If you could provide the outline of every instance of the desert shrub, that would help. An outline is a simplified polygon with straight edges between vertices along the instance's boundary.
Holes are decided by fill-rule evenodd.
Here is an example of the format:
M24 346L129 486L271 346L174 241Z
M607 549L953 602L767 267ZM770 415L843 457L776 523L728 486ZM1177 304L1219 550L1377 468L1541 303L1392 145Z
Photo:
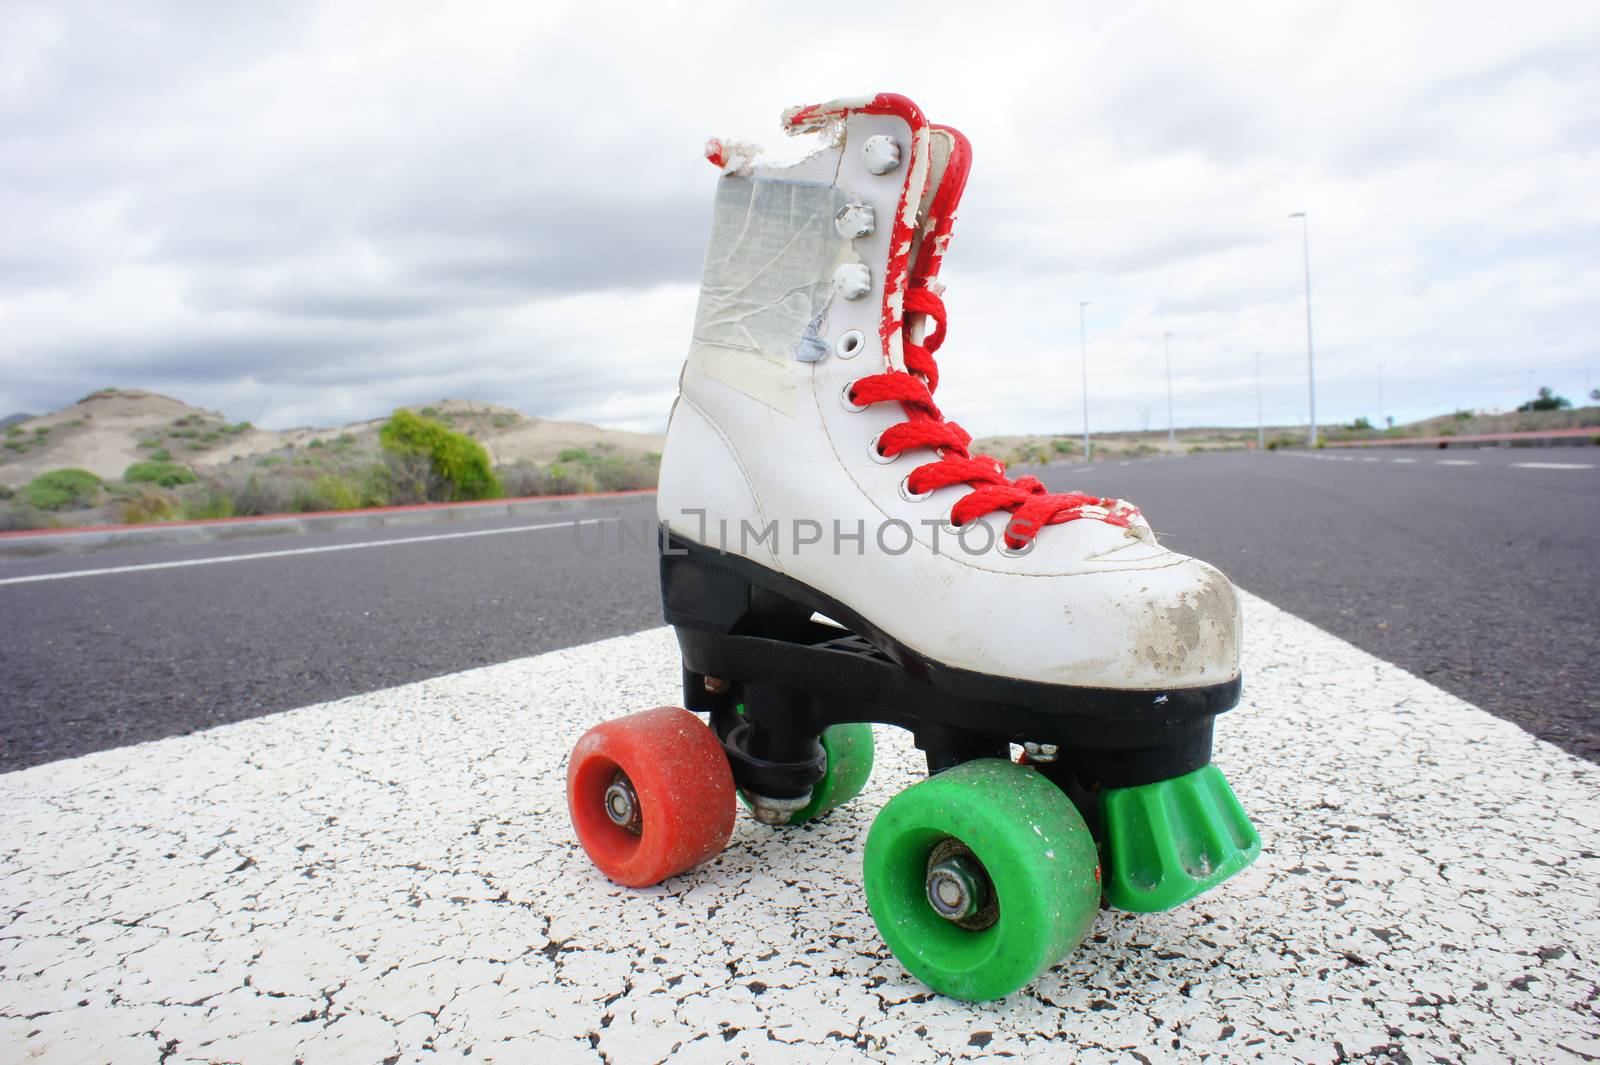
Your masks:
M222 434L231 436L240 434L252 428L252 423L246 421L242 421L238 423L226 424L219 427L217 431Z
M91 472L78 468L65 468L42 473L21 490L24 498L29 505L44 511L54 511L75 507L91 506L98 499L103 481Z
M0 532L24 531L53 528L58 524L49 514L36 507L24 504L11 506L0 511Z
M152 437L146 437L139 440L136 445L139 450L148 450L160 448L161 444L161 439Z
M0 484L0 501L9 500L13 497L14 491L8 485Z
M27 445L22 442L14 440L8 440L4 442L5 449L15 452L22 452L27 449Z
M220 484L208 484L204 493L187 501L183 507L182 513L185 520L212 520L232 517L236 514L230 494Z
M125 524L139 524L172 520L179 514L179 502L173 494L157 488L142 488L134 495L123 502L119 511L120 521Z
M158 448L149 455L150 462L171 462L171 452L164 448Z
M400 408L380 430L380 443L394 460L396 488L409 481L411 492L420 491L425 498L456 501L498 498L505 494L489 463L488 454L482 445L440 423Z
M557 457L557 462L564 463L580 463L587 462L590 457L588 451L582 448L569 448L561 451Z
M274 455L267 455L256 458L256 466L264 468L269 468L281 464L284 460L282 456Z
M517 497L583 494L592 493L599 489L592 473L584 467L555 463L545 468L529 464L499 470L508 493Z
M232 485L229 491L233 513L237 516L259 516L292 512L293 488L291 483L273 480L265 481L252 473L243 483Z
M124 472L123 479L130 483L149 483L168 488L183 484L193 483L197 479L195 473L186 467L163 461L152 460L131 464Z
M1060 439L1055 439L1051 441L1051 448L1057 454L1064 455L1071 454L1073 450L1073 442Z
M170 435L177 438L192 440L200 436L198 429L188 428L179 428L171 431Z
M48 426L42 426L34 429L35 436L42 438L48 435L52 431L52 427Z
M24 435L24 431L19 425L11 425L6 427L5 433L8 438L21 436Z
M312 449L321 449L324 445L323 441L319 438L313 438L306 446Z
M362 507L362 498L359 484L337 474L324 474L316 479L313 486L320 510L352 510Z

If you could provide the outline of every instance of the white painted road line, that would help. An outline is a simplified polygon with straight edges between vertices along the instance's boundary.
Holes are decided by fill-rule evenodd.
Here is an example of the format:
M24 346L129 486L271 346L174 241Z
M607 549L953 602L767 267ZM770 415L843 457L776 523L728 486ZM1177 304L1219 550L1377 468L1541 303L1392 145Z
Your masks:
M1595 464L1581 463L1531 462L1511 463L1511 465L1518 468L1533 469L1555 469L1562 470L1591 469L1595 468Z
M1435 464L1446 466L1474 466L1480 464L1475 460L1437 460Z
M1218 720L1217 755L1267 842L1259 863L1216 891L1165 915L1100 914L1088 943L1026 991L997 1004L965 1004L927 994L882 947L859 889L862 844L875 811L920 775L921 758L901 732L879 728L879 763L863 797L812 827L776 832L742 816L729 850L706 865L648 891L621 890L598 876L572 838L562 792L569 745L594 721L681 698L676 642L665 628L215 729L0 776L0 1061L314 1062L472 1060L764 1062L945 1061L1008 1055L1082 1061L1240 1059L1568 1060L1595 1047L1594 962L1600 955L1600 771L1253 597L1245 595L1247 703Z
M1417 462L1417 460L1413 458L1391 458L1389 461L1393 463L1408 464Z
M420 543L538 531L602 523L611 519L584 519L575 521L552 522L493 529L426 535L387 540L381 540L214 557L0 578L0 585L7 585L71 579L123 573L239 562L372 548L380 548Z

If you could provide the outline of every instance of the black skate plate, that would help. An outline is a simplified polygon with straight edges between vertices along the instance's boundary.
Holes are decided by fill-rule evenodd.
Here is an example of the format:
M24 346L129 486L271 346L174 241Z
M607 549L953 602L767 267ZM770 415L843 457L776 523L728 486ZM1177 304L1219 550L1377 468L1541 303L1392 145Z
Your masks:
M1060 764L1094 787L1133 786L1186 773L1209 763L1213 717L1237 705L1243 685L1239 678L1207 686L1148 690L1111 689L1058 685L981 673L944 664L914 650L835 599L748 559L690 542L663 529L661 572L665 620L676 628L685 668L685 706L710 714L724 739L734 725L748 725L757 738L756 762L809 761L816 736L831 725L867 721L906 727L937 769L973 757L1001 754L1008 743L1053 743L1061 749ZM813 613L829 618L844 629L812 620ZM707 691L706 677L721 691Z

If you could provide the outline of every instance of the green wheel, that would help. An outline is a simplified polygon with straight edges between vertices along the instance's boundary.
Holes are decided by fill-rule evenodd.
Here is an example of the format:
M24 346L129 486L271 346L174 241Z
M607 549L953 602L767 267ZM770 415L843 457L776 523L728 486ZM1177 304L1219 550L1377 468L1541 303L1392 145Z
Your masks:
M1101 893L1096 843L1072 801L1034 769L996 759L981 759L959 765L904 790L885 805L870 830L864 852L864 886L869 909L886 944L911 973L938 992L971 1002L998 998L1023 987L1082 943L1097 916Z
M873 763L874 745L872 726L866 723L853 723L832 726L825 730L820 741L827 756L827 766L823 777L814 787L811 801L792 815L788 824L798 825L821 817L859 794L869 779Z

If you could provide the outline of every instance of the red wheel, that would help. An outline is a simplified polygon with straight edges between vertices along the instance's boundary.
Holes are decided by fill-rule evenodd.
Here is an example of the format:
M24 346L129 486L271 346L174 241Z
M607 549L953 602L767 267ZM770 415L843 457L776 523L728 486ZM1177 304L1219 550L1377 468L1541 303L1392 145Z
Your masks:
M567 788L569 812L577 837L594 864L612 881L628 887L650 886L716 856L726 845L735 821L736 795L732 774L718 739L696 715L680 708L664 706L605 722L592 728L577 742L568 765Z

